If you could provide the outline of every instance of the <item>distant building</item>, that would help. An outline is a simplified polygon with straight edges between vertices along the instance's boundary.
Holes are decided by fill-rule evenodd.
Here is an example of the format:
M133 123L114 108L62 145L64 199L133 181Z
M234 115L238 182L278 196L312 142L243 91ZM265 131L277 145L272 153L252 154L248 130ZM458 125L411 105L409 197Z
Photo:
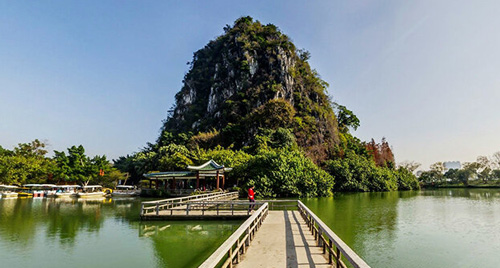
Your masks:
M444 169L444 173L445 172L451 169L461 169L461 165L460 161L446 161L448 162L443 162Z

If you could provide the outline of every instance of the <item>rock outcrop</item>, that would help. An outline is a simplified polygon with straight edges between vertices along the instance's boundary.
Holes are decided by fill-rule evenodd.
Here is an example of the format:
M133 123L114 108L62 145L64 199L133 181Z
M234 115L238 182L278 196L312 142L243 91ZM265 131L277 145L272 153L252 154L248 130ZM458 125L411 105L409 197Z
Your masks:
M176 133L190 132L194 134L216 130L221 134L217 143L224 145L233 144L236 148L248 145L260 128L274 129L281 127L291 129L295 136L299 145L314 158L325 158L338 142L337 123L326 92L327 85L309 65L307 61L309 56L308 52L297 50L289 38L271 24L263 25L249 17L242 17L235 22L233 26L225 26L224 34L211 41L203 48L194 53L189 72L185 75L181 91L176 94L176 104L164 124L163 131ZM279 119L259 118L261 114ZM288 117L292 120L280 120ZM291 115L278 114L285 112Z

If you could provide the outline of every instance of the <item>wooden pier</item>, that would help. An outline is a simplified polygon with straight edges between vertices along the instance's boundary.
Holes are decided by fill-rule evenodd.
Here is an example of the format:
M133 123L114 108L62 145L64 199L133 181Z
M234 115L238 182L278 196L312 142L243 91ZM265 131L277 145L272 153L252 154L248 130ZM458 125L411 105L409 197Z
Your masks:
M299 200L262 200L255 203L255 211L249 212L249 202L234 200L238 197L237 193L217 193L180 198L168 199L142 203L141 219L146 220L226 219L245 218L245 222L199 267L203 268L228 267L236 267L240 268L255 267L270 268L277 267L343 267L368 268L370 267L325 224ZM271 207L275 208L283 208L283 210L270 210Z
M142 220L194 220L217 219L246 219L250 214L248 210L248 202L236 201L238 194L237 192L217 192L213 193L175 198L145 202L142 203L140 216Z
M236 267L240 268L253 267L271 268L276 267L340 267L344 268L348 267L345 263L349 263L349 267L364 268L370 267L325 224L300 201L296 201L298 210L270 211L268 203L263 205L246 221L202 264L199 268L230 267Z

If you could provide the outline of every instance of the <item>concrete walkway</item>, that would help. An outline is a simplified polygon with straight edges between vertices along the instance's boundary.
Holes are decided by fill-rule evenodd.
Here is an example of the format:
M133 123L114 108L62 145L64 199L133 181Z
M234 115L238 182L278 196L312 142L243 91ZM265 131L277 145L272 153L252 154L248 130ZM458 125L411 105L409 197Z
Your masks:
M269 211L269 214L250 245L246 254L242 255L242 261L235 267L240 268L256 268L260 267L264 268L301 267L333 267L328 262L320 247L316 246L316 243L304 220L298 211Z

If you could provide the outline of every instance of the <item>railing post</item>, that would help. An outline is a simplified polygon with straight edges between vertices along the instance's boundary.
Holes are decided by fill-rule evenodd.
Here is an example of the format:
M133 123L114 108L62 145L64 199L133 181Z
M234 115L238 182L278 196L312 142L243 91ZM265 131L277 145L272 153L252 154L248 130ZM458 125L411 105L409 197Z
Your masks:
M331 239L329 237L329 251L328 255L329 255L328 261L329 259L329 264L332 264L333 260L332 262L332 251L333 247L332 249L333 244Z
M141 207L141 216L145 214L144 211L144 205L142 202Z
M156 216L160 215L159 214L159 203L156 203Z
M336 267L339 267L341 259L341 253L339 248L336 248L336 256L337 254L336 259Z
M186 215L189 215L190 205L191 204L187 204L186 207Z
M322 244L322 238L321 240L322 236L322 230L318 228L319 229L318 232L318 246L320 246L321 248Z
M236 263L238 264L240 261L240 241L239 238L237 242L236 255Z
M246 232L247 234L247 238L245 244L246 242L246 246L249 246L250 244L250 237L251 233L250 231L250 227L248 227Z

